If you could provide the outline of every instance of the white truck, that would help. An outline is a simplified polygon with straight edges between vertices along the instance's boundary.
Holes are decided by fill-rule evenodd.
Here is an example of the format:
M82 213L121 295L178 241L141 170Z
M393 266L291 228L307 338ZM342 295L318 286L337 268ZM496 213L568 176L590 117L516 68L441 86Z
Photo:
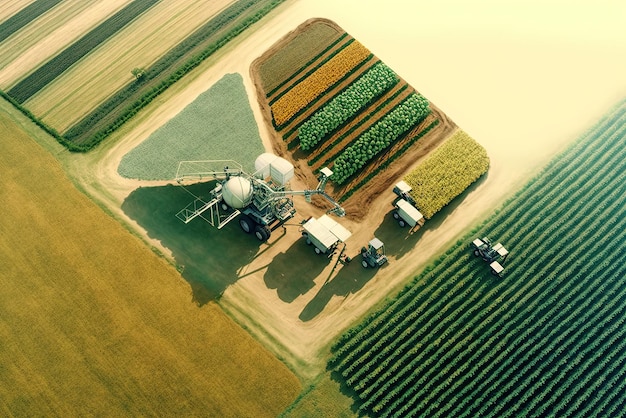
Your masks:
M328 216L324 215L317 219L312 217L304 221L302 225L302 235L305 239L307 245L312 245L316 254L327 254L329 258L333 255L335 250L340 243L344 242L351 236L351 232Z
M424 225L425 221L424 217L415 206L415 202L410 195L411 188L405 181L401 181L395 185L393 191L398 197L394 202L395 209L393 212L393 216L401 227L410 226L412 232Z

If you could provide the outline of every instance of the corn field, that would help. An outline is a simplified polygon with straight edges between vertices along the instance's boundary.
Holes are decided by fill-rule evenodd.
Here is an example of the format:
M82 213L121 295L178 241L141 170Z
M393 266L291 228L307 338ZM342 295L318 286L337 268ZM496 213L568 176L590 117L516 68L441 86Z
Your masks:
M626 405L626 207L626 105L624 101L547 167L481 225L464 237L418 276L393 300L342 336L333 346L329 367L355 394L356 406L363 415L389 417L448 417L623 416ZM484 236L502 242L510 252L502 279L491 276L486 263L471 254L467 244L474 238Z
M432 153L403 179L412 187L411 195L425 218L429 219L437 212L465 190L482 175L486 172L489 166L489 158L484 148L463 131L459 129L454 135Z

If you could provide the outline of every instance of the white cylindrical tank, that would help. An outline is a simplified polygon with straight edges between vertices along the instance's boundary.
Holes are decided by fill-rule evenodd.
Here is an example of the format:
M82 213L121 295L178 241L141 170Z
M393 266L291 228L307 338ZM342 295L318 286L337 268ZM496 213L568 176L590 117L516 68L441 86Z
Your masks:
M277 157L270 163L270 175L273 181L282 185L284 185L292 179L294 175L294 166L290 162L285 159L281 157Z
M240 209L248 205L251 201L253 192L250 180L239 176L231 178L223 185L222 196L226 204L235 209Z
M256 158L255 163L255 175L263 179L267 178L270 174L270 164L279 157L274 154L270 153L262 153Z

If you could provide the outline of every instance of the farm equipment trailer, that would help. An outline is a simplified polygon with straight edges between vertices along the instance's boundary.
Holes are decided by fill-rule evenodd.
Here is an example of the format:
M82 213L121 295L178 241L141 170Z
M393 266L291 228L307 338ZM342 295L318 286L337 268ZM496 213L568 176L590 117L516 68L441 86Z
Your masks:
M302 235L305 239L307 245L313 245L314 252L317 254L327 254L330 259L340 243L344 243L344 248L345 250L345 241L351 236L351 232L341 225L332 219L328 215L324 215L317 219L312 217L304 221L302 225Z
M412 189L405 181L401 181L394 186L393 191L398 197L393 204L395 208L393 212L393 216L401 227L408 225L411 227L410 231L413 232L425 224L425 218L419 211L416 206L416 202L409 193Z
M217 184L210 192L210 199L204 199L194 195L195 199L175 215L185 223L200 217L220 229L238 216L241 229L246 233L253 233L263 243L270 238L272 231L281 226L295 215L296 211L293 202L292 196L303 195L308 203L313 195L320 195L333 205L327 212L341 217L345 215L345 211L324 189L332 171L326 167L320 170L319 182L315 190L289 190L288 183L294 174L294 167L289 161L270 153L262 153L255 161L255 172L251 174L246 173L240 164L232 160L180 161L176 176L177 183L181 185L190 180L216 180Z
M486 237L482 238L483 239L477 238L470 243L470 247L476 257L480 257L484 261L489 264L491 273L497 276L501 276L504 269L503 265L509 253L507 249L500 243L492 245L490 239ZM497 260L501 258L501 263Z

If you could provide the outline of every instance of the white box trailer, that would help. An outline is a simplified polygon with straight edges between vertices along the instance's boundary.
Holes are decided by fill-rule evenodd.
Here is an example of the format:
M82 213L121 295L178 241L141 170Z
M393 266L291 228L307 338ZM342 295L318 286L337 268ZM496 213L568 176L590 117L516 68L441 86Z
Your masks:
M351 236L351 232L328 216L324 215L317 219L311 218L304 222L302 235L306 238L306 243L314 246L314 251L318 254L327 254L332 252L340 242L344 242Z
M425 218L419 211L417 208L407 201L403 199L398 199L395 203L396 210L394 211L393 216L398 222L401 227L408 225L413 229L414 228L422 226L425 222Z

